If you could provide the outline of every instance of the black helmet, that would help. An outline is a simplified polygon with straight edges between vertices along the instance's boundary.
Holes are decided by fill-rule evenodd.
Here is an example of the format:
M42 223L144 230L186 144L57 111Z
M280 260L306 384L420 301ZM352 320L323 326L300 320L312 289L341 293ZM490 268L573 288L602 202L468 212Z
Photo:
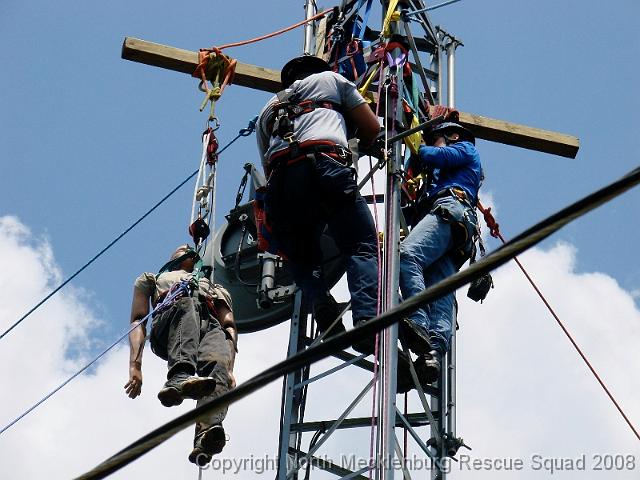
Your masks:
M289 88L297 78L299 74L303 72L311 74L327 71L331 71L331 68L327 62L318 57L310 55L305 55L303 56L294 58L285 64L281 71L281 83L283 88Z
M448 132L455 132L459 133L462 141L469 141L475 145L475 138L473 134L467 129L461 125L457 123L451 122L444 122L434 127L427 135L427 139L432 141L434 137L437 132L444 134Z

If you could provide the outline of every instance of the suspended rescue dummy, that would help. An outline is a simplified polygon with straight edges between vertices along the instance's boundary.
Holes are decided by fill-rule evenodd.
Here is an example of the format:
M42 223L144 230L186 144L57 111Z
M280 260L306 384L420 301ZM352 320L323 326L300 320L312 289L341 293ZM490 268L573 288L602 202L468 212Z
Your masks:
M157 275L152 273L144 273L135 280L131 316L131 322L138 322L150 312L150 303L154 308L168 298L176 298L154 312L149 336L152 351L167 362L168 370L166 382L158 394L159 401L167 407L181 404L184 398L198 400L198 406L227 392L236 385L232 372L235 359L237 336L229 293L221 285L213 284L200 271L201 261L196 251L186 245L178 248ZM225 409L200 419L196 424L194 446L189 458L191 462L203 466L209 463L213 455L221 452L225 444L225 434L222 423L227 413ZM132 399L140 395L142 384L142 356L146 333L146 325L141 323L129 336L130 348L129 380L125 386L126 393Z

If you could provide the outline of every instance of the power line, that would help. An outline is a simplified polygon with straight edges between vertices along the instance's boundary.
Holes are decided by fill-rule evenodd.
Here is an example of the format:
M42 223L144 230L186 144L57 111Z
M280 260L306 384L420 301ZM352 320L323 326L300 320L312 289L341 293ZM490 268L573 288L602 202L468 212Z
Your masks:
M576 202L535 225L462 271L450 276L371 320L363 323L349 331L335 336L317 345L298 353L260 373L234 389L207 403L190 411L159 427L108 459L90 471L79 476L76 480L90 480L104 478L132 462L188 426L192 425L202 415L225 408L279 378L300 368L328 357L334 352L350 346L357 340L375 333L391 325L423 305L454 291L486 273L506 263L513 258L546 238L570 222L630 189L640 183L640 166L620 179Z
M64 287L106 252L161 205L197 174L199 169L192 173L168 193L151 208L130 226L126 229L80 268L40 301L19 319L0 335L0 341L10 332ZM238 134L232 140L219 150L218 155L223 152L241 137L245 137L251 134L255 129L256 117L249 122L247 127L240 130Z
M187 285L185 284L170 294L148 314L144 318L137 322L133 322L129 329L124 333L115 341L92 360L53 390L7 425L0 430L1 435L23 418L29 414L63 388L78 376L88 369L113 348L135 329L140 325L144 325L149 318L156 312L168 306L181 295L185 294Z

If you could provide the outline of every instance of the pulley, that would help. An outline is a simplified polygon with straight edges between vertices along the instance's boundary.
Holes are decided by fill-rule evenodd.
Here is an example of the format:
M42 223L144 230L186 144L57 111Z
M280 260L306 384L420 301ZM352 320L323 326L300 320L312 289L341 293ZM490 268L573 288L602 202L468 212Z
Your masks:
M195 245L199 245L209 236L210 232L210 228L204 220L202 219L200 213L197 219L190 225L188 230L195 244Z

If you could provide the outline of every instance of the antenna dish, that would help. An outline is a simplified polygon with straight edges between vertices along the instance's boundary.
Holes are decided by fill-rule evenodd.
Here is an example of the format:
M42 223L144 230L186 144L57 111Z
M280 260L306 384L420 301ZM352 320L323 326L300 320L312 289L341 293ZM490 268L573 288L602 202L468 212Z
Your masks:
M258 294L257 287L261 279L261 266L258 255L256 226L253 211L253 200L234 209L225 217L227 221L218 231L213 241L214 255L214 274L215 282L220 284L228 290L233 300L234 317L239 333L247 333L262 330L283 322L291 317L293 310L293 294L296 289L287 261L282 260L282 266L276 269L275 284L283 289L286 294L268 308L259 308L258 303ZM323 267L326 281L329 288L333 287L345 272L344 261L334 241L325 231L321 239L321 246L325 263Z

